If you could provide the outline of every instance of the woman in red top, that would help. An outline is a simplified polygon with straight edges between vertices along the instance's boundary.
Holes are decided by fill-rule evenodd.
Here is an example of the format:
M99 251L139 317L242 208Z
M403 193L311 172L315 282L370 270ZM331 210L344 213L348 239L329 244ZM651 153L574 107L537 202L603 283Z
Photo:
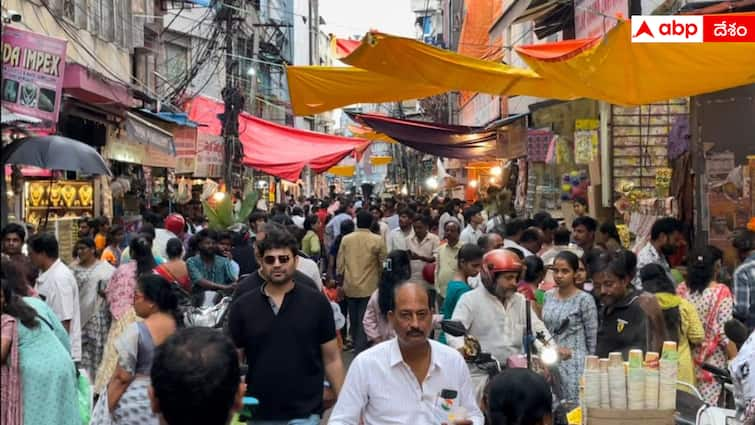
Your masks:
M168 256L168 261L160 265L154 269L155 272L169 281L176 284L189 293L191 292L191 284L188 271L186 264L182 259L183 249L183 245L180 239L176 238L172 238L167 243L166 248L166 252Z

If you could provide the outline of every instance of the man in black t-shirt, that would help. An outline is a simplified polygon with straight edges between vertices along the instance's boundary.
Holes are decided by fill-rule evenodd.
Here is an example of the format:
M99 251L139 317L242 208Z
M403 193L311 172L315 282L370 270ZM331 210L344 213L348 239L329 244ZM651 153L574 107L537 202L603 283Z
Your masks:
M246 380L249 395L257 398L261 403L253 414L254 420L287 423L293 420L302 420L304 425L319 424L323 401L323 383L326 376L337 396L344 381L344 370L336 338L336 332L332 309L327 299L314 289L296 282L297 242L286 230L273 229L257 246L257 257L262 269L243 282L230 311L229 324L230 333L237 348L241 350L247 361L248 369ZM255 281L263 277L265 282L256 288Z

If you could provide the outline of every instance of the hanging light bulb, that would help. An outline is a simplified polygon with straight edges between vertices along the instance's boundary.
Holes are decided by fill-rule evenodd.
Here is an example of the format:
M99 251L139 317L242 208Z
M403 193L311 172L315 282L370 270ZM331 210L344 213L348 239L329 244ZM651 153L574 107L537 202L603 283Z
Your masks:
M500 176L502 173L502 168L499 166L495 166L490 169L490 173L494 176Z
M476 188L478 185L478 181L476 180L472 180L468 182L468 185L472 188Z

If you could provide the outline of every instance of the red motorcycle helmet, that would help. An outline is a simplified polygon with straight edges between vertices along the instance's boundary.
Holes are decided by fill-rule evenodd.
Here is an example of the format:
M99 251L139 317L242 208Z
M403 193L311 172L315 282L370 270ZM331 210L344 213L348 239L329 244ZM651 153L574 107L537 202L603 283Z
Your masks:
M435 263L428 263L423 267L422 274L423 279L427 282L433 285L434 285L435 273L435 267L436 267Z
M177 235L183 233L185 226L185 220L182 215L175 213L167 216L164 221L164 225L165 229Z
M505 272L520 272L523 268L523 264L519 257L514 252L504 249L496 249L489 252L483 256L483 265L490 273Z

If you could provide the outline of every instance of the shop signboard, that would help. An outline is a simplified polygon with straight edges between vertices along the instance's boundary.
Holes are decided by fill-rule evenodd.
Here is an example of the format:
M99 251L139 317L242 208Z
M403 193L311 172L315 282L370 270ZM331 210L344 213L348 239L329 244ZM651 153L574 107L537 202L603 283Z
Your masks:
M223 137L204 133L197 133L197 151L195 168L194 173L194 177L207 177L216 178L222 176L223 156Z
M131 113L127 113L125 124L126 133L133 139L138 142L152 147L170 155L175 156L176 152L173 140L173 135L161 129Z
M11 112L27 115L54 123L57 122L60 108L61 96L66 60L67 41L4 25L2 36L2 106Z
M103 151L103 156L108 159L135 164L142 164L146 155L146 146L132 141L126 137L118 137L117 135L113 135L108 138L107 143Z
M195 128L185 127L176 127L173 131L174 140L176 152L176 161L175 174L189 174L194 172L195 168L195 159L197 151L196 146L197 131Z
M574 13L574 19L576 35L576 39L588 38L598 36L602 36L615 26L618 20L613 18L620 15L626 18L629 16L629 2L626 0L575 0Z

